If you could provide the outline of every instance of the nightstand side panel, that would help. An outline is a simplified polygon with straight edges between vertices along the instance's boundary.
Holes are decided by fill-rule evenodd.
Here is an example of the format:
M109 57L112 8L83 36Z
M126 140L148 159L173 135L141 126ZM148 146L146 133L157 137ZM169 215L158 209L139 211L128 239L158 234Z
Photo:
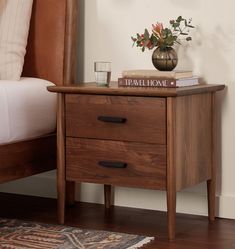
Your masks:
M211 178L212 160L212 93L204 93L206 94L187 95L189 96L176 97L175 104L175 137L174 144L176 181L176 189L180 190L210 179Z

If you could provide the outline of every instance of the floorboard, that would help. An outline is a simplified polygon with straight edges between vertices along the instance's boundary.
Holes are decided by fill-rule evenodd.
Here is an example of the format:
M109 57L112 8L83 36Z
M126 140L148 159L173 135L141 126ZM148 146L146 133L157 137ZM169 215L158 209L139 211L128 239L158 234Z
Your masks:
M98 204L80 203L76 203L74 206L66 208L66 225L75 226L82 228L93 229L99 229L120 232L137 234L149 236L155 236L156 238L152 243L144 247L144 249L213 249L235 249L235 220L221 219L216 219L214 223L209 223L207 217L181 214L177 214L177 220L176 239L172 242L168 242L167 237L167 220L166 213L157 211L120 207L112 207L110 211L106 211L103 205ZM12 194L0 193L0 216L4 218L16 218L31 221L51 223L56 224L56 200L46 198L17 195Z

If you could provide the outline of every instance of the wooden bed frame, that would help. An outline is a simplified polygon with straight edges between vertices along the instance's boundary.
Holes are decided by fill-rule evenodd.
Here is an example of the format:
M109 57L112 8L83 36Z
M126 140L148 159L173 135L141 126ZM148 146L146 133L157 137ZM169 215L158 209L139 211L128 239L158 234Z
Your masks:
M27 50L23 72L23 76L40 78L48 80L58 85L70 84L75 83L76 73L76 42L77 28L78 6L78 0L34 0ZM51 170L56 168L56 138L55 134L50 134L45 136L39 137L34 139L16 142L4 145L0 145L0 183L6 182L40 173Z

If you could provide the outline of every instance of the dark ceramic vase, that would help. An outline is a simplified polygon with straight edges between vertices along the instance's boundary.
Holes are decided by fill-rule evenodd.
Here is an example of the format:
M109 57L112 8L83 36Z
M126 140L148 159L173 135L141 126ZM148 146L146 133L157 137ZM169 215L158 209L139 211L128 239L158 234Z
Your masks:
M152 58L152 62L155 68L161 71L172 71L176 66L178 62L178 57L176 52L172 47L168 47L164 49L157 48L153 51Z

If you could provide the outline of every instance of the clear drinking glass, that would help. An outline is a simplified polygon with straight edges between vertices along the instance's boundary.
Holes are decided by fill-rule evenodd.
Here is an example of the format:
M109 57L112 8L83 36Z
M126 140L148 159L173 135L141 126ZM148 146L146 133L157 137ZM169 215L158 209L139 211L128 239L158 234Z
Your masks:
M95 82L96 82L98 86L108 86L110 82L111 76L111 62L95 62L94 64L95 78Z

